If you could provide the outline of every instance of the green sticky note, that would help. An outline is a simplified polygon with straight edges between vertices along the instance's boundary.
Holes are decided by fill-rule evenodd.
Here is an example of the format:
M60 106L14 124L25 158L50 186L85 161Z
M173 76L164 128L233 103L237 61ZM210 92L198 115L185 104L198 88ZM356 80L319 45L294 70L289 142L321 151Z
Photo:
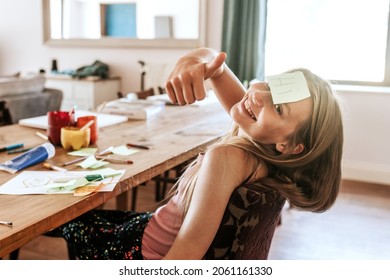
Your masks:
M99 160L96 159L94 155L87 157L85 160L78 164L80 166L85 169L96 169L108 164L110 163Z
M102 174L105 178L109 177L113 177L121 174L121 170L117 170L110 168L103 168L98 171L101 176Z
M120 155L131 155L140 151L137 149L132 148L128 148L124 145L120 145L122 146L115 147L112 151L113 154Z
M70 152L66 153L69 155L76 156L88 156L93 155L97 152L97 148L82 148L82 149L75 151Z
M45 187L47 188L48 193L54 193L66 190L71 187L73 186L76 181L76 179L74 179L66 182L54 183L47 184Z
M307 83L303 73L300 71L290 73L285 73L280 75L276 75L267 77L268 83L270 88L273 101L274 104L282 104L286 103L295 102L305 99L311 96Z
M98 161L94 164L88 167L90 169L98 169L108 164L109 164L109 162L101 161L102 160Z
M67 182L60 183L56 183L50 184L50 186L48 188L48 193L64 192L62 191L68 192L72 191L77 188L89 184L89 181L85 178L81 178L77 179L74 179Z

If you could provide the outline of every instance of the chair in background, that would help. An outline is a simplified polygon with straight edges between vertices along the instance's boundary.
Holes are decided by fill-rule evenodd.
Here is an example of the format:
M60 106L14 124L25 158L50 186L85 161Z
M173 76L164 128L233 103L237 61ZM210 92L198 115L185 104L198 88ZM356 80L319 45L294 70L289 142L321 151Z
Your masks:
M32 75L22 75L16 74L0 78L0 99L5 102L7 112L3 113L3 120L6 116L8 122L15 124L22 119L45 115L50 111L59 110L61 106L63 95L62 91L60 90L45 87L46 79L42 74ZM0 109L0 110L4 111L4 109Z
M150 96L153 96L154 94L154 89L152 88L150 88L146 90L142 90L134 93L137 95L138 99L145 99ZM123 93L119 92L117 94L118 98L122 98L125 97Z
M270 190L260 185L253 184L241 186L234 191L230 199L224 214L222 222L212 243L204 258L205 259L226 259L267 260L275 230L280 223L281 212L286 200L280 194L275 191Z
M12 122L10 114L7 106L6 101L0 101L0 126L5 125L12 124Z
M61 237L59 238L64 238L59 230L52 230L54 231L50 231L43 235L46 236L56 238ZM70 245L67 243L68 260L75 260L77 259ZM20 248L15 250L10 253L9 258L11 260L18 260L20 251Z
M147 97L155 95L154 90L153 88L149 88L149 89L136 92L136 94L138 97L138 99L146 99Z
M159 94L163 94L167 93L165 89L165 88L159 86L158 88Z

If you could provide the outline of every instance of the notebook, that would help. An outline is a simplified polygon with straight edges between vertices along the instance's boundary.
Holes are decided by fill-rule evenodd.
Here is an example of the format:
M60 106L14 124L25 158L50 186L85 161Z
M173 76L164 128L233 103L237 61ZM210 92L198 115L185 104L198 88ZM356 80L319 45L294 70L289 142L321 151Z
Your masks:
M105 106L102 110L103 113L118 115L125 116L130 120L145 120L152 116L157 114L161 112L165 109L165 103L160 101L140 100L133 100L126 98L122 98L117 100L111 101L105 104Z
M75 110L75 119L82 116L93 115L97 116L97 121L99 128L101 128L121 123L129 121L127 117L118 115L97 113L88 111L79 110ZM26 126L46 130L48 126L48 120L47 115L43 115L45 116L41 116L23 119L19 120L19 125L24 126Z

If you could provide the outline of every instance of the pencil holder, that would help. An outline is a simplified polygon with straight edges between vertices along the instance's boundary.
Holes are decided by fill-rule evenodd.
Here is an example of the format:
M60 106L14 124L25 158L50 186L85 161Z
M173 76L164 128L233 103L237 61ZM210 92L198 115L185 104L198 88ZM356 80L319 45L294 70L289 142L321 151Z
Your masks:
M62 111L51 111L47 113L48 120L48 124L47 133L49 140L53 145L57 145L57 146L61 145L61 128L67 126L73 126L75 123L74 119L74 115L72 112Z
M90 143L91 145L95 144L98 138L98 130L97 117L92 115L90 116L86 116L78 117L77 120L77 127L81 128L82 127L90 121L93 120L94 122L90 127L91 132L90 133Z
M90 128L88 128L81 130L79 128L75 127L64 127L62 128L61 129L61 143L63 147L63 148L68 149L79 150L79 149L88 147L90 142Z

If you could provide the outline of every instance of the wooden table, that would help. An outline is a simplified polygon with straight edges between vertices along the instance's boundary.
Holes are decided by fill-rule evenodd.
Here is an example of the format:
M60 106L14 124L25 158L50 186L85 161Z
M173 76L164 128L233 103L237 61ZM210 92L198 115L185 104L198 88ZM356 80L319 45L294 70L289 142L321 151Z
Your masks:
M115 197L119 200L122 208L128 208L127 196L126 192L144 182L194 157L212 143L229 128L231 122L227 114L218 103L196 106L181 107L177 106L166 106L164 112L145 121L130 121L100 129L97 147L102 150L110 146L118 146L129 142L138 143L150 146L150 150L143 150L129 157L135 163L130 165L111 164L107 166L117 169L126 169L125 174L112 192L101 192L82 197L76 197L71 194L33 195L0 195L0 220L14 222L12 227L0 225L0 258L50 230L61 225ZM0 127L0 146L4 146L23 141L25 147L32 147L42 144L44 140L36 136L36 129L14 125ZM57 146L56 156L47 161L59 166L63 163L75 158L67 155L67 151ZM0 185L15 176L0 170ZM14 157L4 152L0 154L0 163ZM43 170L42 165L38 164L25 170ZM68 170L76 170L80 168L75 164L67 167Z

